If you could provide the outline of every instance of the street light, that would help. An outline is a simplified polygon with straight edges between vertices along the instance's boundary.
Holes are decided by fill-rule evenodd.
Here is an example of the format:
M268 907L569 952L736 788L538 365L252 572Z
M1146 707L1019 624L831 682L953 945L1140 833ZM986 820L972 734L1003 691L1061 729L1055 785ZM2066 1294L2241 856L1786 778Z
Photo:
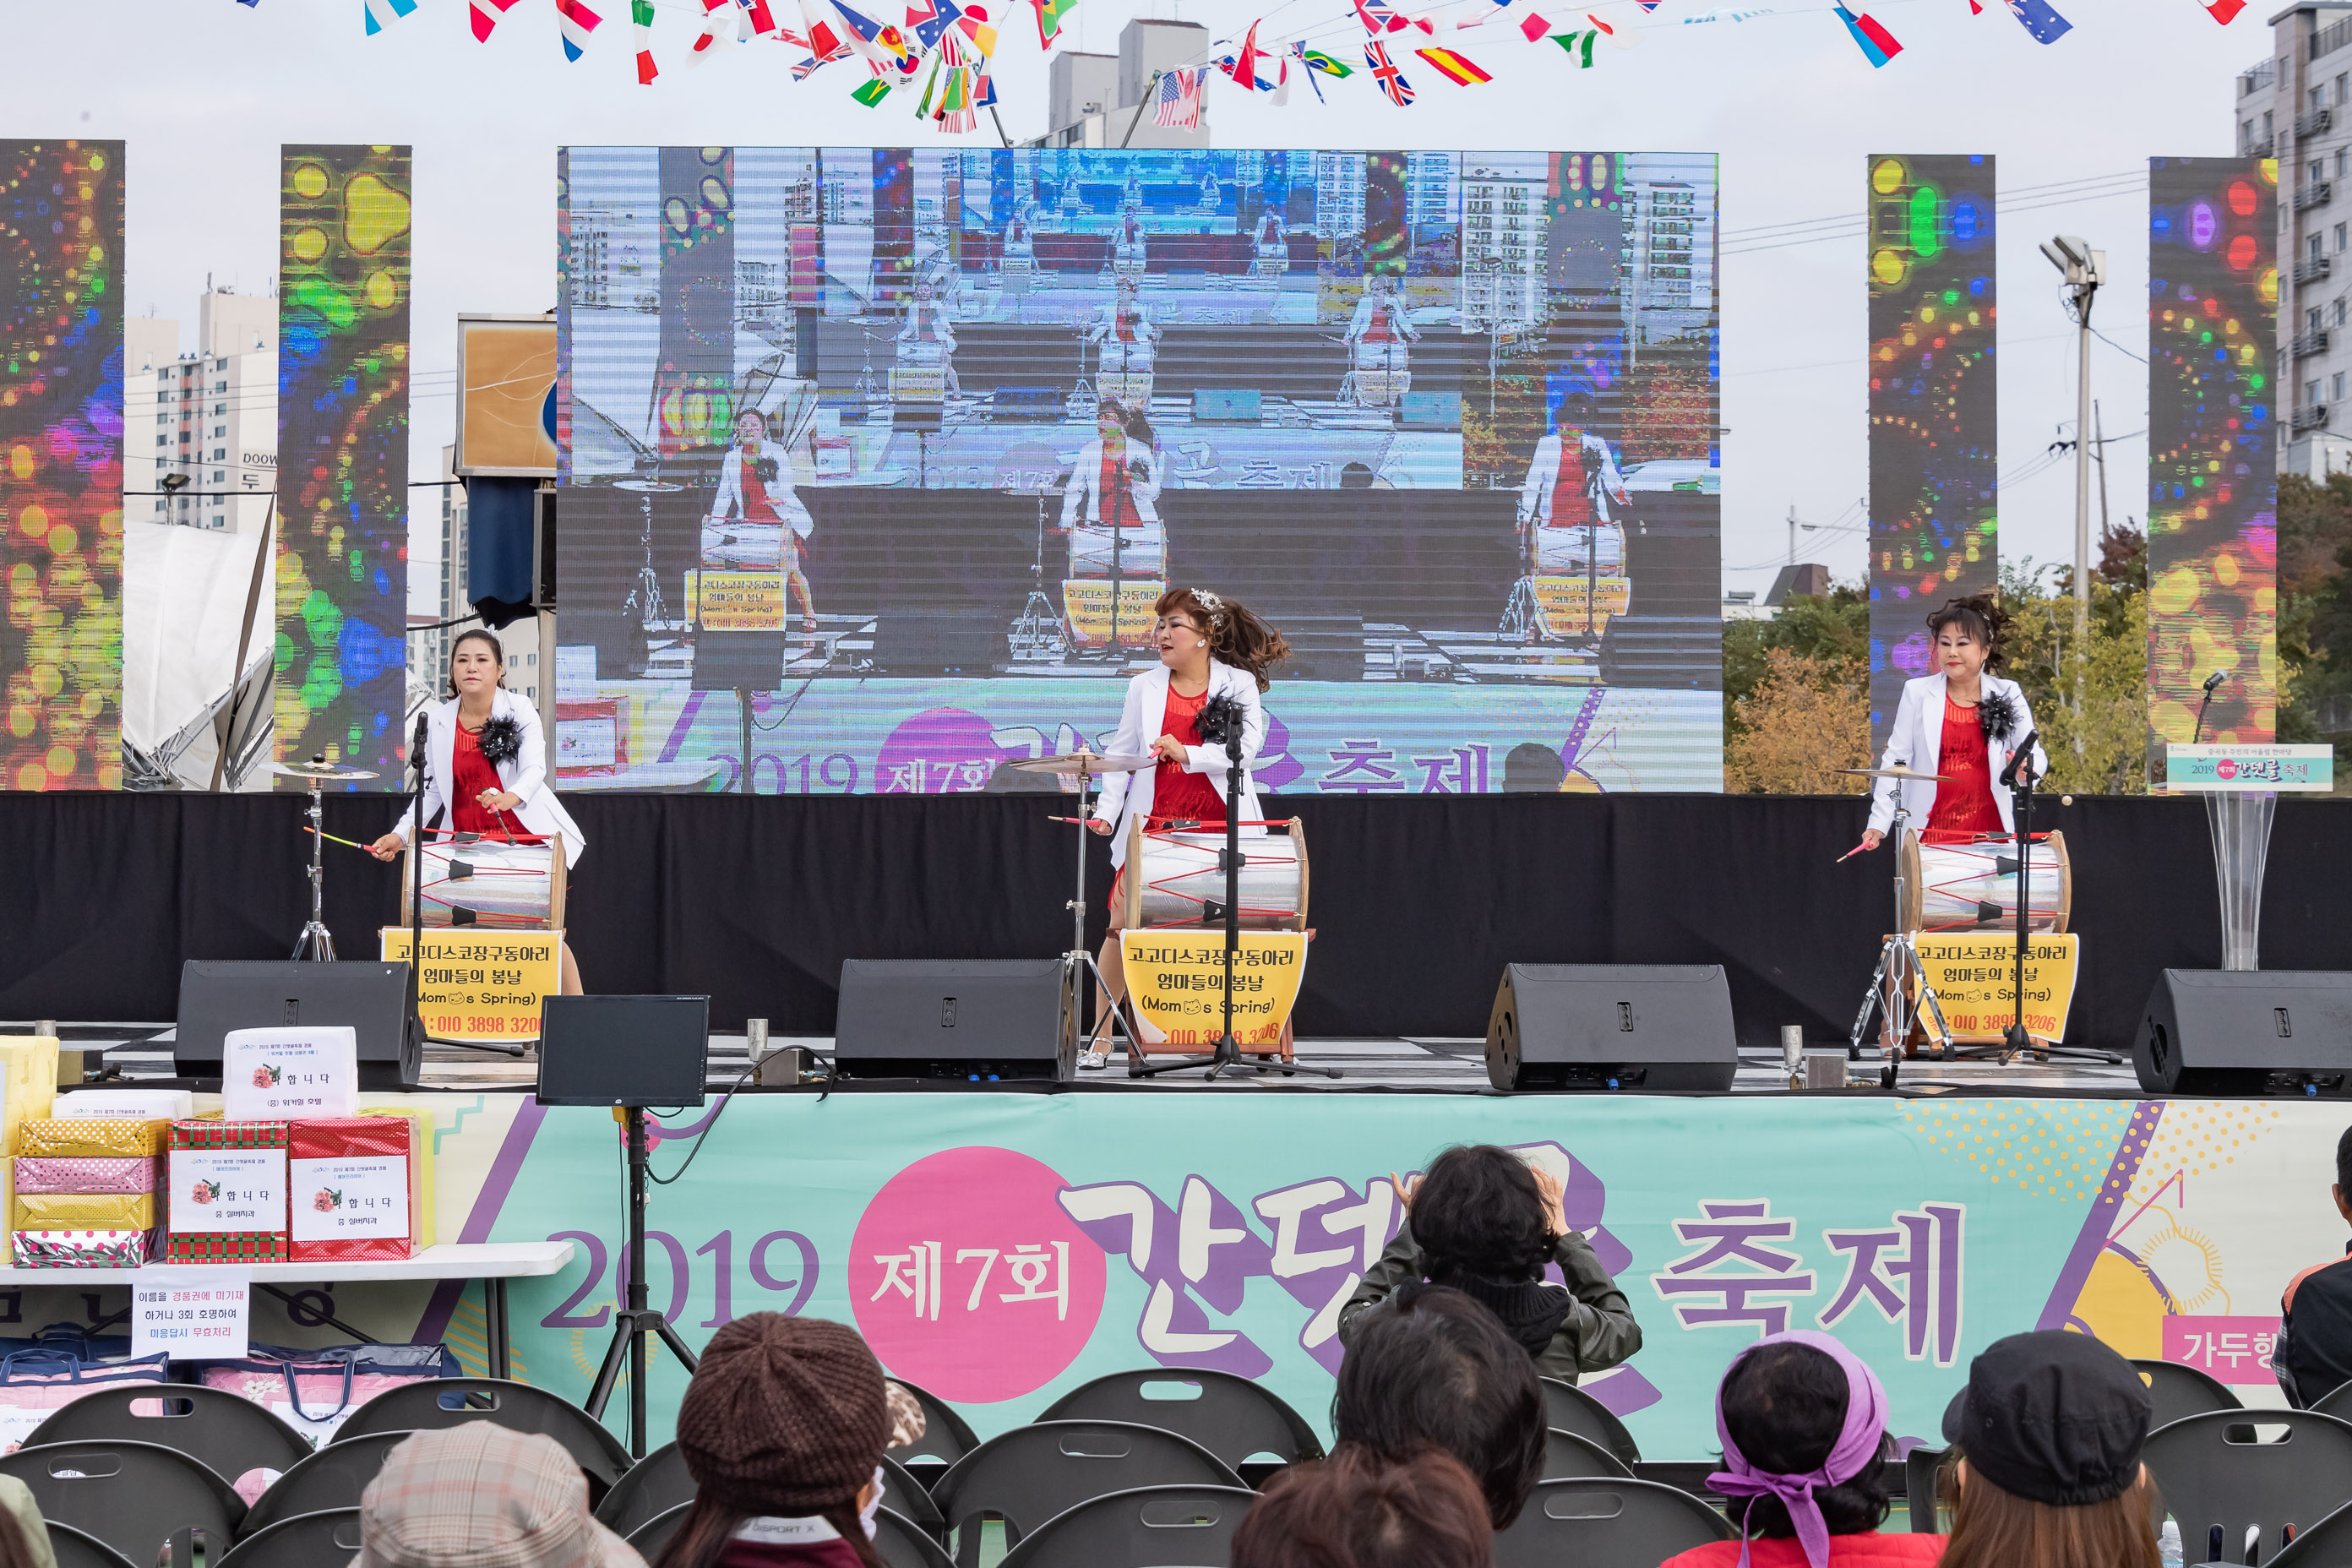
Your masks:
M2060 235L2039 247L2043 256L2063 275L2078 326L2078 410L2077 414L2074 586L2075 607L2074 630L2078 650L2086 645L2089 610L2090 486L2092 403L2090 378L2091 313L2095 293L2104 281L2105 253L2079 237Z

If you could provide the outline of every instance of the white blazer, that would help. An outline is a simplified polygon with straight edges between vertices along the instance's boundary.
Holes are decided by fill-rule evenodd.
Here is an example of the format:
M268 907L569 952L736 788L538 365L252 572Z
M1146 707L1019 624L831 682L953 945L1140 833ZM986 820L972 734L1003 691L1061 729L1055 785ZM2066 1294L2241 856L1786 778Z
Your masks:
M526 831L545 837L561 832L568 867L575 866L585 846L581 830L546 784L542 725L533 705L502 688L494 692L492 718L513 718L521 728L521 743L518 756L495 765L503 788L521 797L520 805L510 814ZM443 819L450 803L447 784L453 775L457 700L451 699L434 708L429 716L423 816L428 829ZM404 808L392 831L407 843L413 816Z
M778 442L761 441L752 458L772 458L778 465L778 479L764 487L779 520L803 539L813 533L813 520L796 493L797 478L790 449ZM740 446L730 447L722 462L718 485L708 515L712 520L740 518L746 515L740 468L746 451Z
M1254 676L1213 659L1207 696L1230 696L1241 704L1244 712L1241 815L1243 835L1263 835L1262 812L1250 768L1262 751L1267 724ZM1132 755L1144 753L1161 733L1171 674L1164 666L1134 676L1127 690L1118 729L1108 743L1108 752ZM1110 853L1115 867L1123 867L1132 819L1151 810L1155 769L1108 776L1093 809L1093 817L1116 824ZM1185 772L1206 774L1221 797L1226 797L1228 760L1223 746L1197 744L1189 747ZM1228 812L1235 808L1227 796Z
M1065 493L1061 526L1066 529L1081 521L1101 523L1103 504L1100 483L1105 443L1098 437L1087 443L1078 452ZM1127 441L1124 463L1129 474L1129 489L1138 521L1149 524L1160 522L1156 505L1161 484L1161 458L1157 452L1130 438Z
M1935 773L1940 757L1947 679L1940 672L1907 681L1880 766L1905 764L1923 773ZM2005 832L2015 833L2010 793L1997 782L2016 745L2036 730L2021 685L1987 671L1980 676L1980 694L2005 696L2013 707L2015 716L2006 739L1987 737L1988 766L1993 782L1992 794ZM1925 833L1938 785L1933 784L1875 780L1869 827L1883 834L1890 829L1895 809L1895 790L1903 789L1912 831ZM2038 776L2047 770L2046 752L2037 743L2032 764Z
M1520 518L1547 526L1550 525L1553 496L1562 458L1563 437L1556 428L1540 438L1532 455L1528 475L1521 488ZM1593 499L1596 521L1606 522L1614 520L1609 502L1627 503L1630 493L1605 439L1588 431L1581 434L1580 447L1584 458L1586 493Z

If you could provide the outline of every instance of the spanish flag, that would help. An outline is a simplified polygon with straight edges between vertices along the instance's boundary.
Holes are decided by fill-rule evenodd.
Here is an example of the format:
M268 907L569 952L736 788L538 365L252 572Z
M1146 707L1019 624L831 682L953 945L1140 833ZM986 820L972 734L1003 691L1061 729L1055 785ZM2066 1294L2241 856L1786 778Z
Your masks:
M1460 85L1475 85L1492 80L1490 74L1456 51L1441 47L1416 48L1415 53L1436 68L1448 79Z

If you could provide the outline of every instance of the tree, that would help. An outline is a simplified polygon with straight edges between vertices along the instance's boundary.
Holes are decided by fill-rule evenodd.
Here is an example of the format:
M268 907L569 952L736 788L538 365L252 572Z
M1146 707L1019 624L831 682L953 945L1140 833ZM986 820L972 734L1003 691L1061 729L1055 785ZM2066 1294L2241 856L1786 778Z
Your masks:
M2002 570L2001 601L2011 618L2000 673L2022 685L2050 761L2049 788L2085 793L2145 794L2147 775L2146 686L2147 631L2144 542L2136 530L2123 529L2104 535L2101 569L2092 581L2088 648L2074 645L2072 591L2047 592L2031 561Z
M1860 587L1838 584L1827 597L1796 596L1787 600L1776 620L1727 622L1722 633L1726 744L1744 729L1738 700L1753 693L1766 676L1770 651L1782 648L1806 658L1826 686L1858 679L1867 686L1869 631L1867 597Z
M1724 787L1733 793L1831 795L1864 794L1869 781L1839 771L1869 765L1870 712L1867 671L1864 664L1796 652L1789 647L1772 647L1761 654L1762 673L1748 691L1735 700L1737 726L1727 733Z
M2279 673L2275 738L2284 742L2335 742L2339 790L2352 790L2352 738L2340 733L2344 721L2328 714L2352 694L2352 475L2333 474L2321 485L2295 474L2281 478L2277 496L2277 648Z

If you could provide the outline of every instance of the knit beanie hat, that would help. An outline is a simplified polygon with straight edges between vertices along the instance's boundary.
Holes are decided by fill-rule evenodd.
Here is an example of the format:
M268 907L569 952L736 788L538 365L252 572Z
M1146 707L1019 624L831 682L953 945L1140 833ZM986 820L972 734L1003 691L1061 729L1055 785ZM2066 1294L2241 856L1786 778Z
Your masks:
M839 1322L761 1312L730 1321L709 1340L677 1413L677 1446L703 1498L724 1508L756 1516L803 1517L851 1504L871 1480L891 1436L891 1422L880 1365L856 1330Z

